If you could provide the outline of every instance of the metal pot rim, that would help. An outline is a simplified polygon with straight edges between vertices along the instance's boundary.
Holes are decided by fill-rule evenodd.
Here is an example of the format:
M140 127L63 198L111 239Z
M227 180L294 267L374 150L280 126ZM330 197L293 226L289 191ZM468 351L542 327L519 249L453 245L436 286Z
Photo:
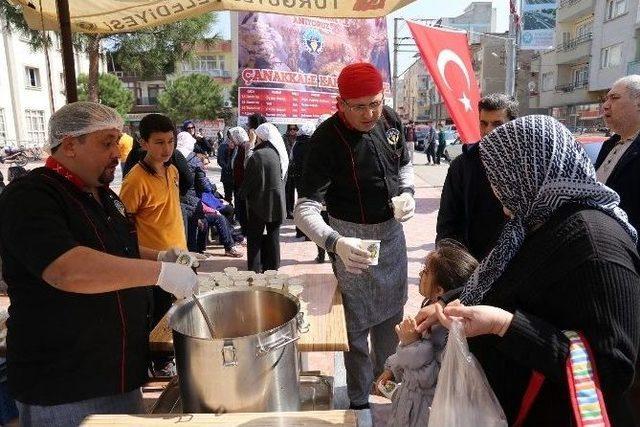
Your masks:
M232 341L250 339L256 339L261 340L275 334L290 325L292 321L297 321L297 317L300 312L300 305L299 298L281 289L277 289L272 287L254 286L226 286L197 295L203 297L216 293L239 292L244 292L258 290L268 291L277 293L287 298L296 304L296 314L286 322L274 328L254 334L235 337L223 338L214 338L216 339L198 337L184 334L173 327L173 319L176 312L186 305L194 305L195 303L192 299L187 298L174 304L168 312L169 326L173 331L191 339L216 342ZM297 328L294 328L294 329L297 334Z

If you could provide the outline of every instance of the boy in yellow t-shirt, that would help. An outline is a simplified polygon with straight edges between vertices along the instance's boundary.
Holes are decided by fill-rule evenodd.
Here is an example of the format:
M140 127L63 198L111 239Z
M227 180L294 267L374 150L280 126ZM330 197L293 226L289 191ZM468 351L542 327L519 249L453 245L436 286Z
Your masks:
M175 148L174 137L176 128L168 117L158 114L149 114L140 121L141 148L147 152L144 158L132 168L123 181L120 196L128 213L134 217L139 245L160 251L166 251L174 248L187 249L186 238L179 197L178 171L170 162ZM173 300L172 295L154 286L153 326L158 323L171 306ZM175 376L175 365L171 357L161 357L153 360L153 368L154 376Z
M143 118L140 124L141 148L146 151L146 155L126 176L122 184L120 196L128 212L134 216L139 243L143 246L160 251L167 250L174 247L187 250L186 237L179 198L178 173L176 167L169 163L175 149L174 136L174 126L169 118L160 114L149 114Z

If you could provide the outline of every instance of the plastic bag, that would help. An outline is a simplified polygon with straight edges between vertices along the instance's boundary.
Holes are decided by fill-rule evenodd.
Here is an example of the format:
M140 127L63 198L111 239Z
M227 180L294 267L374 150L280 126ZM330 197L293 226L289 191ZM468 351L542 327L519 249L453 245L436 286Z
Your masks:
M491 427L507 427L506 417L478 362L469 350L462 323L455 319L451 327L439 374L434 398L432 403L428 427L470 427L474 426Z

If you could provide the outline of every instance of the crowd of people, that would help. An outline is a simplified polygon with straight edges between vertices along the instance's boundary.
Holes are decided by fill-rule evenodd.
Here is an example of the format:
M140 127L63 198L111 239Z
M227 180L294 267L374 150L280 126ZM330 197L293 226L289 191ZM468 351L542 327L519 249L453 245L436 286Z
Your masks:
M51 155L44 165L0 188L0 258L11 301L7 341L8 386L19 410L21 425L77 425L91 413L141 413L141 388L149 375L175 375L172 357L149 359L148 334L175 300L197 292L197 277L189 267L176 263L180 256L204 260L207 243L215 233L227 256L240 257L246 244L247 269L258 272L280 268L280 226L293 218L298 234L318 245L318 263L328 255L343 298L349 350L344 353L350 409L368 409L370 392L400 383L392 396L391 426L426 425L431 412L449 329L460 319L467 339L510 425L578 426L579 406L588 404L588 417L618 426L633 425L640 405L640 381L636 380L640 331L640 263L637 228L640 223L640 76L628 76L614 83L603 105L603 115L614 136L605 142L594 166L564 124L544 115L518 117L518 103L501 93L484 96L479 103L480 142L465 145L462 154L450 162L438 212L435 249L429 252L418 280L423 306L417 313L403 313L408 293L408 259L403 223L416 214L413 150L417 137L414 123L404 125L395 111L384 104L382 76L372 64L358 63L344 67L338 78L337 112L313 123L289 124L283 134L261 114L250 115L247 125L232 127L212 146L188 119L179 128L165 115L149 114L139 124L139 139L122 138L123 120L112 108L89 102L70 103L57 111L48 123ZM446 141L442 123L426 132L425 154L436 165L445 154ZM214 153L221 170L222 194L208 178L206 164ZM108 189L119 163L124 176L120 195ZM590 378L579 385L579 399L574 394L576 374ZM573 364L575 348L584 349L579 364Z

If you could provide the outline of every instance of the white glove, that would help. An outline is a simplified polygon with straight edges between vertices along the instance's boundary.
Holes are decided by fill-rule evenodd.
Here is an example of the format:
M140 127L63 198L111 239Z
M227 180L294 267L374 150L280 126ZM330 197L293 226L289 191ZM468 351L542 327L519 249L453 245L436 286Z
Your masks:
M354 274L359 274L364 270L368 268L371 262L370 253L365 250L360 248L361 239L357 238L341 237L336 243L335 250L336 254L340 257L344 264L347 271Z
M161 262L161 270L156 285L162 289L174 295L178 299L187 297L199 291L197 276L189 267L184 265L168 262Z
M183 249L179 248L172 248L167 251L161 251L158 253L157 260L160 261L173 263L177 263L195 268L199 267L199 260L204 260L208 258L206 255L201 254L187 251Z
M393 207L394 207L394 218L400 222L404 222L408 220L414 216L415 212L415 201L412 195L407 192L405 192L400 195L392 198Z

